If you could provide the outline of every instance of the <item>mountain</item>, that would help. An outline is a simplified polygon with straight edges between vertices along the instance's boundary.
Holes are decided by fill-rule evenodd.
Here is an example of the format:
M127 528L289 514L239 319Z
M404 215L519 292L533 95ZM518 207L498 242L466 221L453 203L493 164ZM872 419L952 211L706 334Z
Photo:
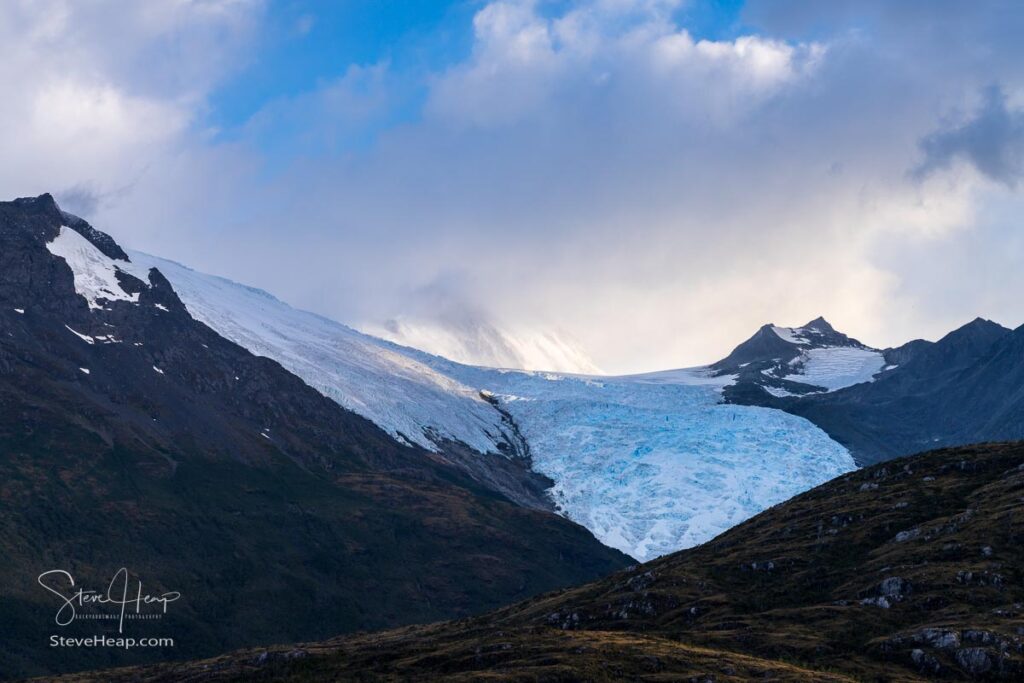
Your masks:
M304 639L476 613L534 593L590 579L627 564L627 557L598 543L585 529L536 505L525 506L436 453L394 436L320 393L274 360L254 355L194 318L160 270L134 262L110 237L60 210L49 195L0 203L0 554L0 675L11 676L200 655L242 645ZM53 631L71 637L118 633L117 623L83 620L61 628L53 623L60 602L39 583L42 572L66 570L76 586L105 587L121 566L155 594L181 594L163 619L125 625L145 637L175 636L176 647L144 649L48 647Z
M771 324L763 326L749 339L738 346L727 357L711 366L717 376L732 375L734 380L725 394L731 398L741 399L753 392L755 396L764 391L773 396L790 396L826 392L867 381L883 370L886 364L884 352L869 347L837 331L824 318L819 317L803 326L795 328L779 327Z
M505 370L469 366L366 335L319 316L294 309L266 293L154 257L131 252L134 263L159 269L171 282L194 317L255 354L275 359L318 391L371 420L400 441L420 445L521 504L555 509L588 529L601 541L642 561L700 543L764 509L855 467L849 453L810 423L779 410L722 404L721 388L731 380L704 368L625 377L608 377Z
M544 595L474 618L320 642L238 652L205 661L89 674L71 680L132 682L278 680L558 680L827 681L1022 680L1024 676L1024 505L1024 443L949 448L874 466L838 478L771 509L699 547L621 571L588 585Z
M969 444L974 442L1024 438L1024 327L1012 331L990 321L977 319L933 343L920 340L880 352L888 365L864 381L827 392L774 392L771 387L741 380L724 390L729 399L739 403L774 407L809 419L850 450L859 464L868 464L937 447Z

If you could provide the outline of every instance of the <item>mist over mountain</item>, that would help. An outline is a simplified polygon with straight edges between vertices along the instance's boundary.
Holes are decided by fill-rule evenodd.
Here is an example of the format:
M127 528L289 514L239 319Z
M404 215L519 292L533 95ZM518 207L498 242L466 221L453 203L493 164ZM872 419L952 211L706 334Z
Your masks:
M586 353L580 344L556 332L529 330L514 334L504 331L482 317L472 315L430 320L418 320L407 316L389 320L381 326L369 326L366 331L395 343L420 349L464 364L524 370L546 371L581 374L601 374L600 370Z

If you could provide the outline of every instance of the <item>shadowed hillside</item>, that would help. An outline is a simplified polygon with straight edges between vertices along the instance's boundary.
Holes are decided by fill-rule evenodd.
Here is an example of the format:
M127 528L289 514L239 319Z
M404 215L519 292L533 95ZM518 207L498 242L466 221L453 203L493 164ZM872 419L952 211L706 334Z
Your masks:
M339 639L323 643L241 652L204 662L105 673L73 680L153 681L308 680L430 680L442 676L469 681L486 672L490 680L748 680L754 678L819 681L862 680L908 681L932 678L1021 680L1024 666L1024 445L994 444L937 451L887 463L844 476L763 513L706 544L616 574L587 586L538 597L478 618Z

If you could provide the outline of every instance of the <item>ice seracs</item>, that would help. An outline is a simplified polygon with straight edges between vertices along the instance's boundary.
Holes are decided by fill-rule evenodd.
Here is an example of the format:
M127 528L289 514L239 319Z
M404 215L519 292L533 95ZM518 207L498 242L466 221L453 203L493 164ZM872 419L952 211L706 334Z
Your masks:
M855 467L849 452L808 421L773 409L722 404L719 390L733 378L714 377L706 367L624 377L594 377L496 370L463 366L436 358L431 366L468 384L485 388L511 414L529 443L534 469L556 482L551 492L561 512L591 530L600 541L643 561L703 542L763 510Z

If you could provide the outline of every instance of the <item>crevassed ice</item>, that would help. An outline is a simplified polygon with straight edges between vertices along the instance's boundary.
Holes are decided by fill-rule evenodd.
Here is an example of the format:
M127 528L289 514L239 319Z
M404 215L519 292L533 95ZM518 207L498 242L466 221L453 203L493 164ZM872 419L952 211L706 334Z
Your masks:
M531 447L534 469L556 481L552 493L562 513L589 529L600 541L643 561L701 543L773 505L855 468L850 453L807 420L778 410L720 403L720 388L732 378L715 378L698 368L628 377L601 378L469 368L440 359L428 360L438 369L496 394L516 420Z

